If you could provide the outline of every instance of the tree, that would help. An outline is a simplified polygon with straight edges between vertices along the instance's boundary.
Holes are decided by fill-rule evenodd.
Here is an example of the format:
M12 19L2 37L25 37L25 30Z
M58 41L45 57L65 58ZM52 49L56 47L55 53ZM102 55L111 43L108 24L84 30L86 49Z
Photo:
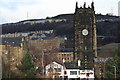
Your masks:
M35 78L35 69L33 68L29 68L31 69L27 71L26 74L26 78Z
M115 67L116 69L116 78L120 78L120 47L118 45L118 49L116 49L114 53L114 57L113 58L109 60L108 64L107 68L108 66L108 70L105 74L105 77L108 78L115 78Z
M34 66L31 55L30 54L27 50L26 53L25 53L21 62L21 65L18 67L20 71L21 70L25 75L25 78L35 78L35 72L36 74Z

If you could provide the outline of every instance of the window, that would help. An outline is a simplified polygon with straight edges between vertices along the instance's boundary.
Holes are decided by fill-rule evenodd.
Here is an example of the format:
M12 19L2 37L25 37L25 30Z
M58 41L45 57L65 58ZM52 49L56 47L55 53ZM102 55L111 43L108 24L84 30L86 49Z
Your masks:
M67 54L68 57L70 54Z
M77 71L70 71L70 75L77 75Z
M55 70L55 72L61 72L61 68L54 68Z
M80 76L80 71L78 73Z
M58 68L58 72L61 72L61 68Z
M63 55L66 56L66 54Z
M48 72L52 73L54 71L52 70L54 69L50 68L49 67Z

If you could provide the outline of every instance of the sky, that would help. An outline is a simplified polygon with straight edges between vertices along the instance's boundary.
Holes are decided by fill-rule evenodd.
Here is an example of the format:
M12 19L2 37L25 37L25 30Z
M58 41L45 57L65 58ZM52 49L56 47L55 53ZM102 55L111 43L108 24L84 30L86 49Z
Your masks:
M118 15L118 1L120 1L120 0L6 0L0 0L0 24L10 23L14 23L20 21L28 19L43 19L47 17L51 17L61 14L65 14L74 13L75 11L75 7L76 1L78 2L78 7L83 6L84 2L86 2L86 6L91 5L91 2L94 1L95 8L96 14L99 13L104 14L105 16L105 14L113 12L114 15Z

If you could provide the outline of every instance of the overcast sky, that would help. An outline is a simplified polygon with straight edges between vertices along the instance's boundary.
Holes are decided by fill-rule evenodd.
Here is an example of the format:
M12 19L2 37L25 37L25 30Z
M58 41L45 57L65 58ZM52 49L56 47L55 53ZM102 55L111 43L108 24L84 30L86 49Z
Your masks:
M111 13L111 8L113 11L114 15L118 15L118 1L120 1L120 0L5 0L0 0L0 24L6 23L17 22L22 20L26 20L27 18L27 12L28 14L28 19L39 19L49 17L55 16L61 14L74 13L75 9L75 7L76 1L78 2L78 6L80 7L81 6L86 2L86 6L91 5L91 2L94 1L95 9L96 13L106 14L107 13Z

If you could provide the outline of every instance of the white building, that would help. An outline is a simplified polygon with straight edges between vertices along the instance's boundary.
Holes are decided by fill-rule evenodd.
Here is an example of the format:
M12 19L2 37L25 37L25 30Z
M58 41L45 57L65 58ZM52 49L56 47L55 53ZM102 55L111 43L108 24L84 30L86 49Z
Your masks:
M120 16L120 0L118 3L118 16Z
M62 75L64 72L64 66L62 64L55 62L51 62L51 63L45 66L46 76L49 78L55 78L55 77L59 78L61 74Z
M79 78L80 79L84 79L85 78L90 80L94 80L94 70L82 70L78 69L81 68L77 66L75 67L68 65L68 66L64 64L60 64L56 62L53 62L51 63L47 65L46 64L45 70L46 68L46 76L49 78L62 78L75 79Z
M66 73L68 74L62 76L67 76L68 79L73 79L71 78L75 79L79 78L80 79L85 79L94 80L94 70L87 70L73 69L66 69Z

